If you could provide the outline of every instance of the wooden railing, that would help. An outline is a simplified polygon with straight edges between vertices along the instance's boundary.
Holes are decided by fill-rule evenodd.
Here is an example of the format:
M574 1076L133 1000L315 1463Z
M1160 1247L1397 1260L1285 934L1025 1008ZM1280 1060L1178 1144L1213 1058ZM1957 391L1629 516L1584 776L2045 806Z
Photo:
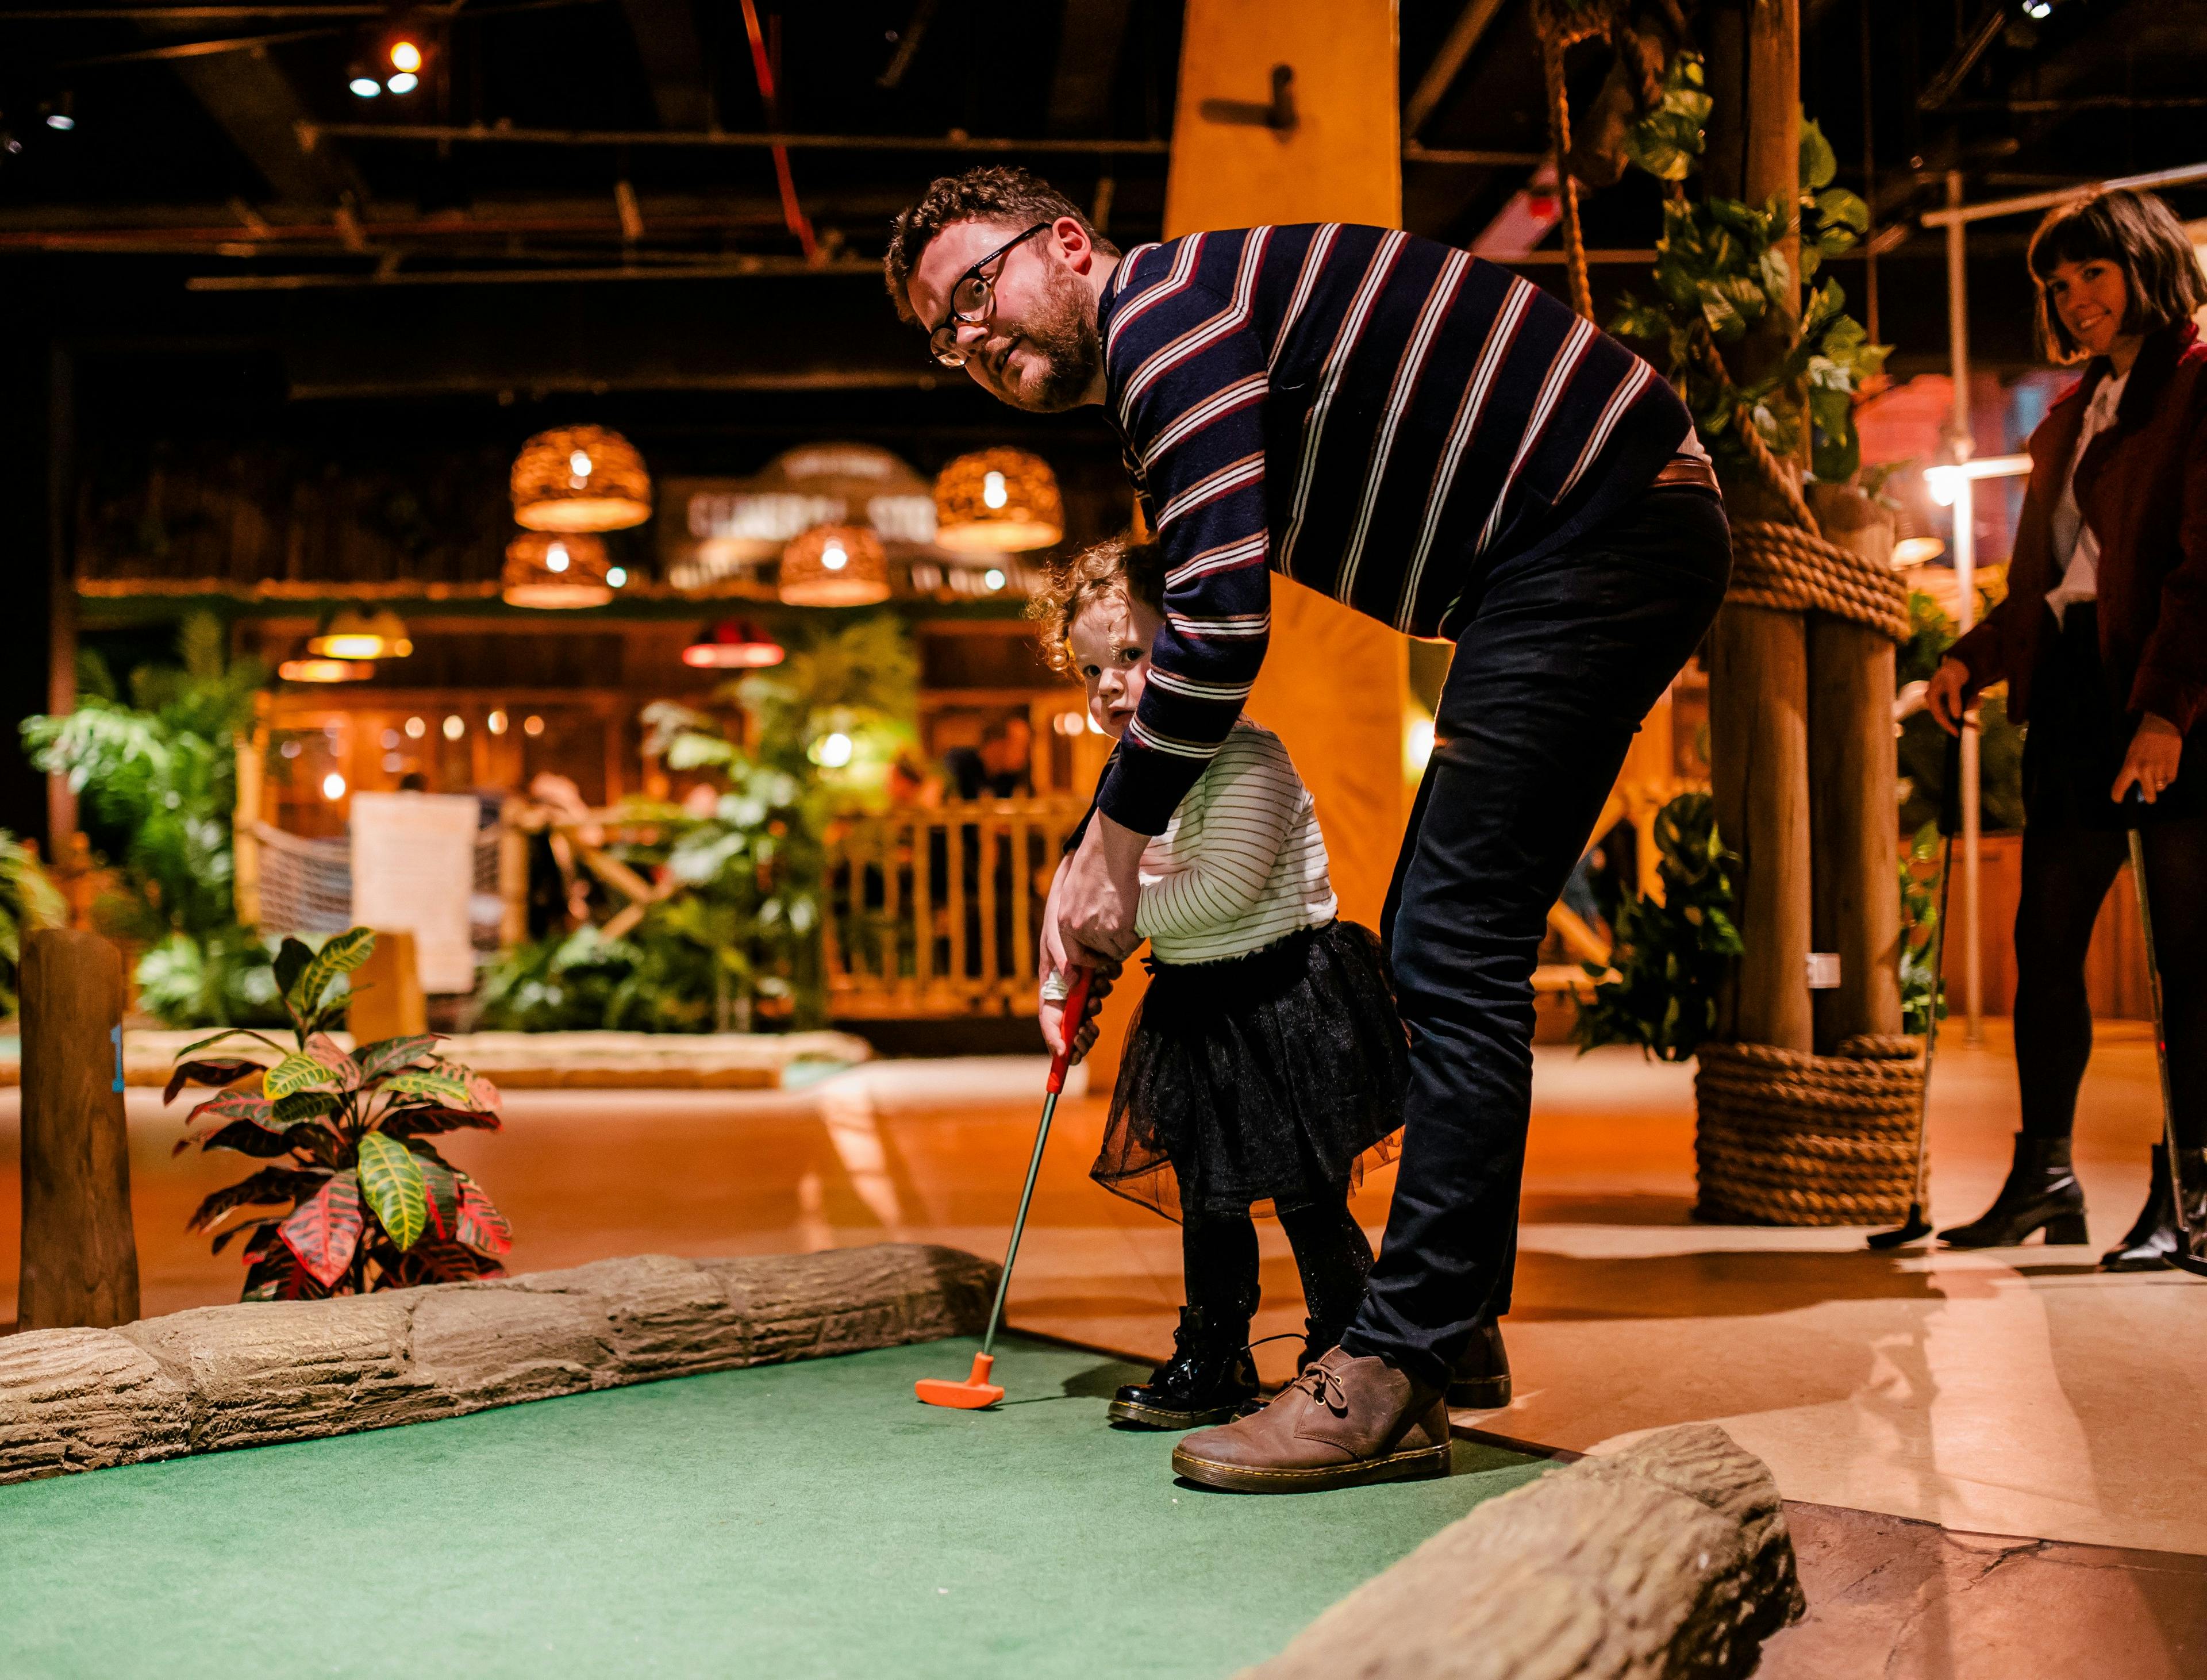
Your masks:
M1063 842L1087 807L1084 798L962 803L844 820L830 831L825 882L824 945L832 1012L846 1018L1023 1013L1035 1004L1037 944L1046 898Z

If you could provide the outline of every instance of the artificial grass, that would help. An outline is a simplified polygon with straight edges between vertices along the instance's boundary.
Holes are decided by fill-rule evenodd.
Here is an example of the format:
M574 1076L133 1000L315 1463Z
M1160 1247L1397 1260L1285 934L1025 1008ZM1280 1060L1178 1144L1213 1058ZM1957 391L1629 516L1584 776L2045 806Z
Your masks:
M960 1340L680 1379L511 1407L449 1420L0 1487L0 1665L9 1677L258 1674L684 1674L840 1677L1223 1676L1272 1653L1327 1605L1479 1503L1538 1475L1541 1462L1459 1442L1450 1479L1290 1498L1222 1495L1177 1483L1168 1468L1174 1434L1115 1431L1103 1419L1111 1388L1140 1373L1094 1354L1006 1337L995 1370L1008 1399L990 1414L938 1410L914 1401L916 1377L963 1378L977 1343Z

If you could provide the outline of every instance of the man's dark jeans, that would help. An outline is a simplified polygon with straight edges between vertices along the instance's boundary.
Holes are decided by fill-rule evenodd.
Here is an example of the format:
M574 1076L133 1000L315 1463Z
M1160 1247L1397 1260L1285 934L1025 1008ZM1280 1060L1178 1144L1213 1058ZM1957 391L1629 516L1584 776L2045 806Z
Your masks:
M1413 1049L1403 1155L1385 1238L1363 1303L1343 1342L1354 1354L1383 1354L1423 1381L1441 1384L1478 1324L1508 1310L1530 1098L1534 969L1550 908L1582 853L1642 720L1693 652L1720 605L1730 567L1729 529L1719 501L1705 491L1680 487L1648 490L1559 553L1497 566L1475 582L1441 700L1435 750L1417 797L1382 927Z

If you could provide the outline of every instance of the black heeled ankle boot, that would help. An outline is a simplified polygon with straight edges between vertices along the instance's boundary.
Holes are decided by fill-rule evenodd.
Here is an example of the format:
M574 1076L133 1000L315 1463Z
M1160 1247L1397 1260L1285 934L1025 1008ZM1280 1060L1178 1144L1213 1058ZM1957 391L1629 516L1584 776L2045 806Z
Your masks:
M1175 1354L1155 1370L1147 1383L1120 1386L1106 1413L1111 1421L1156 1429L1189 1429L1230 1421L1259 1391L1253 1357L1247 1344L1247 1320L1224 1325L1211 1324L1203 1308L1184 1307L1175 1332Z
M1480 1325L1468 1345L1455 1363L1445 1398L1448 1406L1454 1408L1480 1410L1501 1409L1510 1405L1513 1390L1510 1368L1499 1324L1492 1321Z
M2045 1229L2047 1244L2081 1244L2089 1241L2083 1189L2072 1169L2071 1139L2041 1139L2018 1133L2012 1168L1992 1207L1976 1221L1939 1232L1941 1242L1953 1248L1980 1248L2019 1245L2036 1230Z
M2153 1145L2150 1187L2146 1204L2129 1233L2100 1259L2101 1269L2111 1271L2138 1271L2169 1269L2182 1241L2176 1220L2175 1193L2166 1144ZM2195 1234L2207 1226L2207 1151L2186 1150L2180 1153L2186 1192L2187 1223Z

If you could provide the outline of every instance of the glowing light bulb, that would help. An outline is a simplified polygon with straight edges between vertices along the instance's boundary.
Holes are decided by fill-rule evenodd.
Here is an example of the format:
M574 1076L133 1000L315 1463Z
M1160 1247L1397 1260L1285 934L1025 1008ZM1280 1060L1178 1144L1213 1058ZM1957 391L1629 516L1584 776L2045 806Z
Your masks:
M507 714L501 709L494 709L488 714L486 722L489 732L494 736L502 736L506 732L509 724Z
M357 97L365 99L371 99L379 96L383 91L381 84L374 78L363 75L353 77L349 83L350 91Z
M386 84L388 91L394 95L402 96L413 91L419 84L419 78L410 72L401 72L390 76Z
M62 111L55 111L46 116L45 123L51 129L66 132L73 129L75 125L74 117Z
M569 463L571 473L580 477L588 477L592 470L592 461L587 452L578 449L571 453Z
M531 714L524 719L523 730L527 735L533 738L541 736L544 732L545 726L543 719L540 715Z
M1952 466L1935 466L1926 469L1924 475L1927 489L1933 501L1942 506L1951 506L1955 502L1962 476L1960 469Z
M848 765L853 756L853 743L848 735L840 732L834 732L823 738L817 744L816 750L816 762L828 768L839 768Z
M407 719L404 726L408 738L419 740L426 735L427 726L426 720L417 715Z
M554 573L564 572L569 565L569 552L564 544L555 541L547 547L546 557L547 568Z
M332 771L325 776L321 784L321 793L326 800L334 801L343 798L347 792L347 784L344 776L336 771Z
M395 70L404 73L417 72L422 67L422 54L418 45L410 40L401 39L392 45L389 53L390 63Z
M848 558L846 552L839 541L829 541L824 547L822 557L822 563L824 569L830 571L839 571L846 566Z
M1431 719L1420 718L1413 721L1405 733L1405 766L1412 774L1421 774L1428 765L1435 744L1435 724Z
M458 741L464 733L466 726L463 718L457 714L449 714L443 720L440 732L448 741Z
M619 566L613 566L608 568L606 577L606 581L609 586L617 589L624 586L627 580L627 574L625 568Z
M984 476L983 499L985 505L992 510L1003 508L1008 499L1003 473L999 471L990 471Z
M987 589L992 591L1002 590L1006 582L1006 574L1000 569L991 568L984 572L983 580Z

